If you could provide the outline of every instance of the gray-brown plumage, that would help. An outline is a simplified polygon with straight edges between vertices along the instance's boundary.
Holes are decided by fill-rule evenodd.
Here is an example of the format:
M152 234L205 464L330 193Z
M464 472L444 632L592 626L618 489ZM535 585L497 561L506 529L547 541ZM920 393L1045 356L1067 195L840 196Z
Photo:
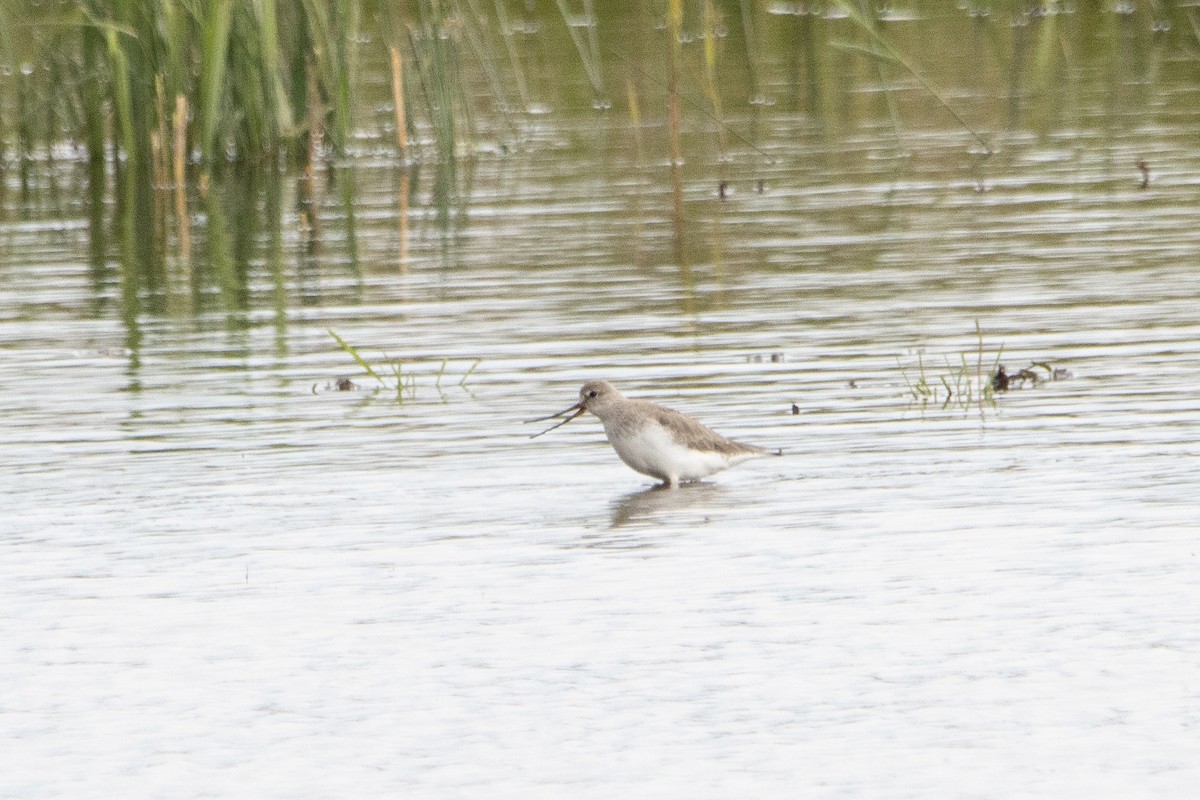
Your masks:
M734 441L724 437L684 414L645 400L628 399L607 381L597 380L585 383L579 392L579 403L554 416L577 412L560 425L589 410L601 420L610 443L621 459L634 470L675 486L681 482L697 480L751 458L768 454L763 448Z

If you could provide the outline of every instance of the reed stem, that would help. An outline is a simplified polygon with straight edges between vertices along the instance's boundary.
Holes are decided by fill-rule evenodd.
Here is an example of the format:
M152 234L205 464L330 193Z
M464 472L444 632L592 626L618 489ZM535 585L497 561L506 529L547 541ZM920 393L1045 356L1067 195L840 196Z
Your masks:
M408 134L406 113L404 97L403 68L400 50L395 44L388 47L396 131L397 149L402 157L406 151L408 146Z

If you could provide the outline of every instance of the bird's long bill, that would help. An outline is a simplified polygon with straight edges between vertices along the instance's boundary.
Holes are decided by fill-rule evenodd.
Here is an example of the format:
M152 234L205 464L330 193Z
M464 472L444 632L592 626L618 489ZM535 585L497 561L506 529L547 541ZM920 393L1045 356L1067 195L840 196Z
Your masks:
M527 422L537 422L557 418L574 410L575 413L563 420L538 433L531 435L530 438L536 438L555 429L564 425L584 413L586 409L580 404L576 404L554 415L524 421Z
M523 420L524 424L543 421L560 417L570 412L580 409L580 403L576 403L559 412L543 417Z

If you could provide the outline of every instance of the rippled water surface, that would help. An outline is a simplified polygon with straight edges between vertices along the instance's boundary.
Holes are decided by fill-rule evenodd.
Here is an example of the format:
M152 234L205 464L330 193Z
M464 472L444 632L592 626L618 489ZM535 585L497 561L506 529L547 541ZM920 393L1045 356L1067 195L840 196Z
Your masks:
M549 147L479 160L465 217L446 228L414 198L407 231L398 224L399 171L388 161L358 163L358 268L341 257L334 223L327 257L314 258L289 238L280 275L253 261L243 308L229 310L216 289L171 291L130 318L118 275L92 267L81 213L10 212L0 231L0 434L5 512L0 547L0 730L6 743L0 797L1189 797L1200 779L1200 572L1197 568L1200 335L1195 119L1148 131L1131 120L1033 140L1013 136L985 163L966 153L961 135L911 133L906 158L876 158L890 133L739 171L722 201L716 175L687 174L682 240L675 237L667 167L651 160L629 170ZM593 416L532 441L523 420L567 407L583 380L599 377L695 416L725 434L785 451L675 491L661 491L617 461ZM996 363L1061 376L981 399L979 388ZM327 332L355 346L388 384L380 389ZM1155 182L1143 191L1132 163L1151 148ZM594 135L586 126L559 132L567 142Z

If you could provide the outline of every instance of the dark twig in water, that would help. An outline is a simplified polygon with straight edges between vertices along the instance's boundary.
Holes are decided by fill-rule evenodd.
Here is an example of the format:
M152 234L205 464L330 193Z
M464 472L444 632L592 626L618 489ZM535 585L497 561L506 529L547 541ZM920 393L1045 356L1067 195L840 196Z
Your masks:
M1071 378L1071 372L1065 368L1055 368L1046 362L1032 362L1029 367L1024 368L1013 374L1008 374L1001 364L991 378L991 384L994 391L1006 391L1010 389L1023 388L1027 383L1031 386L1036 386L1044 380L1056 381ZM1035 369L1044 370L1046 374L1043 378Z
M1149 166L1145 159L1138 159L1136 165L1141 174L1141 179L1140 188L1144 190L1149 188L1151 179Z

